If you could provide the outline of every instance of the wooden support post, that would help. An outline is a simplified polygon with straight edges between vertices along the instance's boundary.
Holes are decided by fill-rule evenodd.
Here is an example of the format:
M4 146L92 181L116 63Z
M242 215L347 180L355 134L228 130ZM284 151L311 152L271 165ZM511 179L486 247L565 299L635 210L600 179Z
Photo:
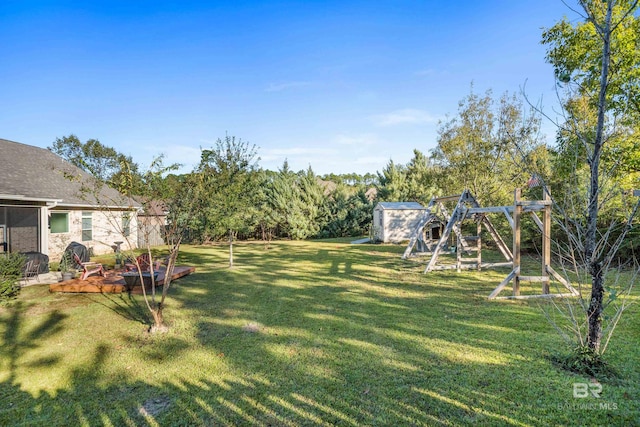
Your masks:
M519 274L519 268L517 269L514 268L509 274L498 286L489 296L488 299L495 299L500 292L505 288L512 279L514 279L517 274Z
M482 227L482 221L478 221L477 224L477 271L481 271L482 265L482 241L481 237Z
M462 249L463 251L462 244L462 237L461 235L457 235L456 242L456 269L459 274L461 271L462 259Z
M520 278L521 256L521 243L520 239L521 235L521 231L520 227L522 211L523 209L521 203L521 188L516 188L514 192L514 215L513 219L514 223L513 234L513 270L515 274L513 278L514 282L513 287L513 295L517 297L520 293Z
M542 294L549 294L550 290L549 291L550 282L548 270L551 263L551 240L550 236L551 230L551 203L545 205L543 213L543 218L542 223L543 227L542 234L542 275L546 276L546 280L542 282ZM551 202L551 197L549 191L546 186L543 186L543 201L547 202Z

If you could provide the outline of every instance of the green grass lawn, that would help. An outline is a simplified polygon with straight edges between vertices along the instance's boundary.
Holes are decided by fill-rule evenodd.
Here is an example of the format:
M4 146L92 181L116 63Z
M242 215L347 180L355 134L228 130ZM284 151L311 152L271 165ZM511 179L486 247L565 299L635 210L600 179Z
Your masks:
M226 246L184 246L178 263L197 266L197 273L174 282L164 312L171 331L153 336L145 332L149 320L140 296L83 294L49 294L47 285L24 288L18 300L0 309L0 425L103 425L107 426L234 425L520 425L640 425L640 319L635 305L624 316L606 356L621 374L619 379L603 381L601 397L573 398L574 385L591 379L560 370L548 358L567 347L545 318L537 301L488 301L486 297L506 275L507 270L422 273L425 263L399 259L405 247L381 245L350 245L343 240L304 242L276 242L267 251L261 243L235 244L235 267L229 270Z

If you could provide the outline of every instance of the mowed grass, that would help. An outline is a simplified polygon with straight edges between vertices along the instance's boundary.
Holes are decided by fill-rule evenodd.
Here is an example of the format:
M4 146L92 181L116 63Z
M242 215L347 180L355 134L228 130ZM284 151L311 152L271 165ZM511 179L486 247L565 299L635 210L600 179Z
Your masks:
M260 242L235 244L235 266L229 270L227 246L184 246L179 263L197 266L197 273L174 282L164 312L171 331L156 335L146 333L148 314L139 295L49 294L47 285L27 287L13 304L0 308L0 425L210 426L215 425L390 425L640 425L640 367L638 307L634 306L624 315L607 357L621 374L619 379L603 381L601 397L573 398L574 384L592 380L558 369L548 357L567 348L543 315L539 301L488 301L486 297L506 275L507 269L458 273L451 271L422 274L424 263L399 259L404 247L381 245L351 245L342 240L301 242L275 242L268 251Z

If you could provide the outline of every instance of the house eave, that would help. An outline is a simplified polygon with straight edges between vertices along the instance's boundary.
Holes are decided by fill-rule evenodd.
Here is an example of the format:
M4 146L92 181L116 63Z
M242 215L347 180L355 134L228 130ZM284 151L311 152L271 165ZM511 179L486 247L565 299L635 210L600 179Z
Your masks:
M46 198L38 197L32 197L23 195L11 194L0 194L0 200L12 201L27 202L35 202L44 203L47 205L56 205L58 204L63 200L59 199Z
M56 207L60 208L77 209L107 210L124 210L135 211L141 208L139 206L129 205L124 206L122 205L95 205L85 204L63 203L58 203Z

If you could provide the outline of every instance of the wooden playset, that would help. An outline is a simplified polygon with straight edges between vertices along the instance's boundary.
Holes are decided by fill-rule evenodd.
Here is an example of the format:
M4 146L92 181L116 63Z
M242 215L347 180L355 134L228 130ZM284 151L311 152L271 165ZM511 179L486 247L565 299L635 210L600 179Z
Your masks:
M578 296L577 290L551 267L551 212L552 202L548 189L543 187L543 199L535 201L521 200L521 188L514 191L514 206L504 206L482 207L468 189L460 195L432 198L423 216L412 234L407 247L403 255L404 259L419 255L431 255L424 272L448 269L477 269L497 267L512 267L511 271L489 296L489 299L510 298L520 299L541 297ZM521 275L521 219L526 214L530 215L542 234L541 267L541 275ZM482 245L481 232L484 226L505 260L505 262L482 262ZM513 238L512 251L506 244L489 218L493 214L504 214L512 230ZM520 285L522 281L539 282L543 285L540 295L520 295ZM570 293L550 294L550 282L552 278L562 284ZM452 264L439 263L439 257L446 252L456 252L456 261ZM475 221L476 235L463 235L463 225L464 221ZM513 281L513 295L499 298L500 292ZM457 203L449 215L446 204L456 200ZM466 256L474 252L476 256L470 257ZM537 214L541 212L542 220Z

